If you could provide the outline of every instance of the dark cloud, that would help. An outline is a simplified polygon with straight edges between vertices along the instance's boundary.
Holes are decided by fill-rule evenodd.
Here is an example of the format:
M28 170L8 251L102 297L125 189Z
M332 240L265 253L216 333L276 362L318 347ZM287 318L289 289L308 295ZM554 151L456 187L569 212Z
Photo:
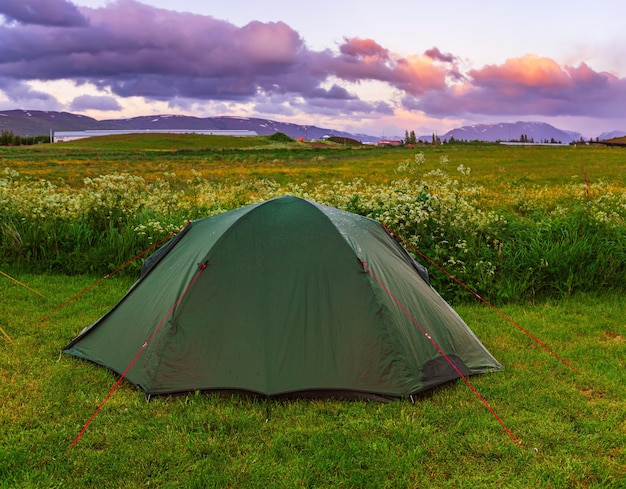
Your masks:
M114 93L124 96L135 95L158 99L168 99L174 96L238 100L255 95L259 92L299 92L305 95L310 90L318 88L328 74L311 74L305 65L313 53L307 51L299 34L282 22L252 22L242 28L211 17L158 9L130 0L121 0L100 9L81 9L89 19L89 27L68 30L57 26L45 28L28 25L0 26L0 44L7 49L0 50L0 76L26 80L76 79L91 82L100 87L110 87Z
M425 55L434 60L447 63L453 63L456 61L456 57L449 53L442 53L438 48L434 47L425 52Z
M355 99L356 97L352 95L344 88L335 84L329 89L318 88L310 92L310 96L314 98L330 99L339 100L344 100Z
M306 109L317 113L331 115L351 115L355 114L370 115L388 115L393 114L393 110L390 110L390 106L385 103L372 103L361 100L357 98L347 99L310 98L306 100Z
M69 106L70 110L81 112L86 110L115 111L121 110L122 108L116 99L111 96L104 96L82 95L75 98L74 99Z
M65 27L80 26L87 26L87 21L75 5L66 0L2 0L0 3L0 14L10 21L15 21L24 24L31 24L47 26L61 26Z
M351 100L354 107L356 96L337 84L329 89L322 88L331 77L355 83L370 80L385 81L413 94L444 84L445 70L423 60L418 63L403 59L395 60L386 49L374 41L366 39L345 39L338 55L329 51L317 52L307 49L298 33L282 22L252 22L242 27L206 16L162 10L131 0L119 0L99 9L82 8L81 12L89 22L88 26L69 30L58 25L40 26L22 25L0 26L0 43L8 48L0 51L0 76L24 80L73 79L82 82L89 82L123 97L140 96L156 100L169 100L176 97L209 100L248 101L262 94L289 94L314 99L336 99Z

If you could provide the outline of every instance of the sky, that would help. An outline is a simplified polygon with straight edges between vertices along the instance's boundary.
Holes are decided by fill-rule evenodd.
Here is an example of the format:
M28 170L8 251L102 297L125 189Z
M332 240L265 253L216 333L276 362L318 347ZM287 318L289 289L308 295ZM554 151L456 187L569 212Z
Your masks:
M520 2L450 0L443 2L414 0L360 1L226 0L0 0L0 110L16 109L66 111L103 119L163 114L257 117L384 137L402 136L413 129L417 135L439 134L468 124L526 121L541 121L591 137L613 130L626 131L626 28L626 1L597 0L592 3L575 0L527 0Z

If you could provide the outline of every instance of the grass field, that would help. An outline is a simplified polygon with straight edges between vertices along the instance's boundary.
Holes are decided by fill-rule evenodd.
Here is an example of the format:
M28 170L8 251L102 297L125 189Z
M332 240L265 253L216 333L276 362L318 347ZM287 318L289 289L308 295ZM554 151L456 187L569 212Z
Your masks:
M4 222L0 229L0 264L18 265L27 270L57 271L63 273L106 273L183 226L185 222L288 193L380 220L423 252L450 268L452 273L494 301L533 300L565 296L592 288L623 290L626 286L626 176L625 148L504 146L493 144L461 144L407 148L381 148L275 142L269 138L226 138L188 135L174 138L150 136L96 139L59 144L0 149L0 216ZM434 284L451 299L456 298L443 276L434 271Z
M0 277L0 488L200 487L499 488L626 488L626 303L624 299L626 159L625 148L579 147L509 147L477 144L401 149L313 147L248 139L245 144L197 138L126 139L19 148L0 148L0 168L10 168L0 188L2 271L23 283ZM117 380L107 369L59 353L64 345L117 302L135 279L136 270L109 278L41 321L52 309L100 279L104 274L34 273L32 264L45 259L54 222L57 254L66 240L88 263L100 259L108 272L130 257L112 257L112 250L141 234L160 214L134 210L145 201L164 206L163 216L176 206L176 197L207 212L285 190L319 196L363 213L374 212L382 219L399 219L421 205L421 200L405 200L422 192L442 202L437 220L426 232L443 234L432 244L444 260L465 260L464 268L494 252L490 291L503 286L497 274L507 274L510 288L529 280L530 292L562 286L562 293L502 299L502 311L576 367L575 373L486 306L467 300L440 276L438 282L464 320L505 368L504 372L471 378L473 384L522 444L518 446L464 382L453 382L417 399L387 403L308 400L281 401L192 393L178 397L157 397L148 403L141 392L127 383L120 384L73 450L69 446ZM487 219L485 234L506 239L499 251L470 236ZM20 263L6 259L15 243L33 239L29 254L20 248ZM408 234L422 232L421 221L401 222ZM60 218L72 207L88 209L86 216ZM470 225L456 227L446 224L462 214ZM500 228L500 220L489 212L507 213L506 228ZM620 283L602 285L603 273ZM167 219L182 220L185 206ZM116 224L128 218L127 232ZM95 206L90 194L103 194ZM477 251L464 254L463 243ZM89 270L78 260L75 270ZM70 253L61 260L79 259ZM398 183L410 175L414 182Z
M576 374L483 305L463 305L457 310L487 347L506 367L505 372L471 378L475 386L521 442L518 447L464 383L455 381L411 403L406 400L386 404L337 401L265 401L236 396L223 398L192 393L181 397L157 397L147 404L142 393L125 382L115 391L73 450L69 446L117 379L107 370L59 353L61 348L83 328L116 303L132 281L113 277L41 322L37 318L98 279L90 276L66 277L26 274L19 279L44 295L45 299L7 279L0 280L0 325L14 342L0 341L0 420L0 488L82 487L420 487L567 488L574 487L621 488L626 481L626 385L623 378L626 305L621 295L579 295L566 300L534 306L507 306L503 310L578 368Z
M338 146L321 147L299 143L283 144L272 143L265 138L231 138L215 136L181 135L177 136L151 135L153 136L96 138L66 143L25 147L0 147L0 168L8 167L32 178L44 178L55 183L61 180L80 187L84 178L114 172L128 172L140 175L149 180L157 178L164 172L175 172L183 176L193 169L206 179L233 180L256 178L273 179L280 183L317 183L334 179L346 181L358 177L372 183L386 183L398 178L395 171L399 163L419 152L426 154L424 172L440 167L441 158L445 157L454 168L462 164L472 169L472 177L477 183L502 188L512 185L559 185L570 181L595 183L601 180L626 188L626 149L591 146L548 147L544 146L508 146L493 144L459 144L411 148L366 148L355 149Z

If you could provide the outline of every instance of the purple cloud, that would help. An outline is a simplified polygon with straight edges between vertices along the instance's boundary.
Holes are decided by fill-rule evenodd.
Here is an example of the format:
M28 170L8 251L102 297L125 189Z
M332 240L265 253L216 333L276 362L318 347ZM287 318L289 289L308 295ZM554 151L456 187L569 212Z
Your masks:
M393 58L387 50L373 40L345 39L338 55L329 51L317 52L308 50L298 33L282 22L253 22L241 27L207 16L161 10L132 0L120 0L99 9L82 8L81 12L89 22L88 26L68 30L60 26L0 26L0 41L7 49L0 51L0 76L24 80L37 79L42 80L71 79L90 83L124 97L139 96L157 100L169 100L176 97L210 100L247 101L261 94L289 94L319 100L327 98L353 100L357 97L336 84L330 89L322 88L330 77L357 83L368 79L385 81L413 93L442 86L446 71L422 61L419 67L411 60Z
M62 106L55 97L47 93L31 89L26 83L10 79L0 77L0 89L13 101L18 102L22 105L33 109L52 110L60 110Z
M87 26L87 21L75 5L66 0L3 0L0 4L0 14L10 21L15 21L24 24L32 24L48 26L61 26L65 27L80 26Z
M89 20L89 27L68 30L57 26L43 27L30 25L0 26L0 43L7 48L0 51L0 76L26 80L72 79L91 82L100 87L110 87L114 93L124 96L135 95L158 99L168 99L174 96L208 99L240 100L253 97L259 92L296 92L304 95L320 86L327 73L311 74L305 64L314 53L307 51L299 34L282 22L269 23L253 22L241 27L211 17L156 9L132 0L121 0L100 9L80 9Z
M86 110L115 111L121 110L122 108L118 102L114 97L108 96L81 95L73 99L69 106L70 110L81 112Z
M442 53L438 48L434 47L423 53L430 58L434 60L446 63L453 63L457 60L452 54L448 53Z

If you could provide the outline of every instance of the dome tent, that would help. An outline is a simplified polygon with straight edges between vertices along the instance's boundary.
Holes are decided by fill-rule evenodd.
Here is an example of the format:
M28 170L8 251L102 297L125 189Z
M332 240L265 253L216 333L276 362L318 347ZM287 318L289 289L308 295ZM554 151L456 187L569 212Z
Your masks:
M460 377L503 369L463 321L429 284L426 270L403 249L377 221L296 197L286 196L194 221L145 261L140 278L110 312L85 329L64 348L65 352L111 368L150 395L202 390L239 390L267 396L300 395L355 397L406 397Z

